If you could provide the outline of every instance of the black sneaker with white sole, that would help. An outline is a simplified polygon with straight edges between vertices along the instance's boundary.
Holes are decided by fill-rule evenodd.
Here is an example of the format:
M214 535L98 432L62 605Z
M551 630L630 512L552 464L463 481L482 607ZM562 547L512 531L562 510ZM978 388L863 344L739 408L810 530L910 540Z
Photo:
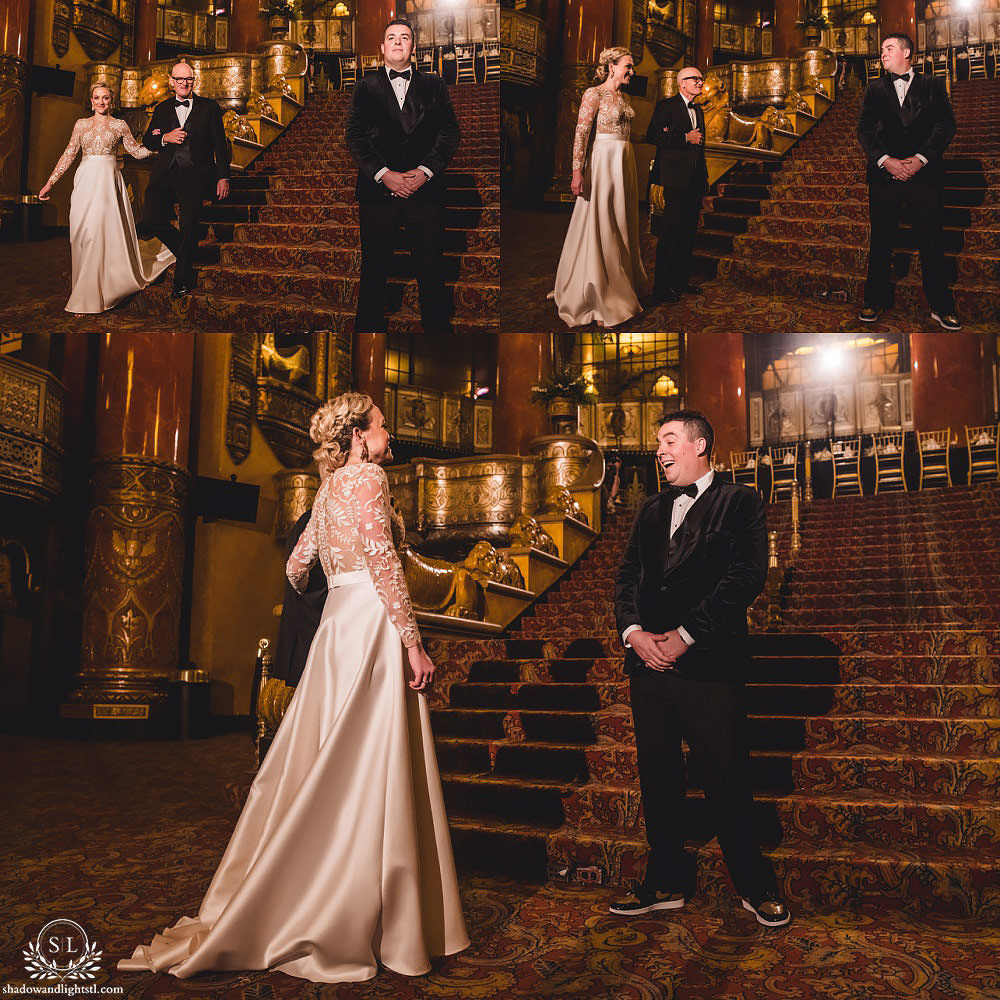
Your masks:
M942 311L940 313L936 311L931 311L930 315L941 327L947 331L960 331L962 326L957 316L954 312Z
M679 893L649 887L644 884L637 883L628 897L612 902L609 907L609 913L624 916L642 915L653 911L676 909L682 908L686 902L686 897L684 893Z
M791 914L784 900L775 891L766 891L752 900L745 898L741 899L743 907L754 914L758 923L768 927L779 927L788 924L791 919Z

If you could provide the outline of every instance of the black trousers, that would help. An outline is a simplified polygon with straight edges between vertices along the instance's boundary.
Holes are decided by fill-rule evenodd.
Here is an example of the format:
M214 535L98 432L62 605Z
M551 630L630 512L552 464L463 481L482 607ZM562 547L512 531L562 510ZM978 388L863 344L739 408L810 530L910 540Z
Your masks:
M393 197L376 203L359 203L359 214L362 257L359 293L355 329L359 332L385 332L387 328L385 314L386 292L394 247L397 242L400 228L405 226L410 251L417 277L422 327L425 333L450 333L443 275L444 206L440 203Z
M696 174L686 186L664 186L665 210L660 219L656 252L653 295L659 297L671 290L682 291L689 283L692 258L705 188L704 178Z
M912 180L869 185L869 199L871 238L867 277L864 292L864 304L878 308L886 308L892 305L892 255L897 242L900 221L905 216L913 228L917 239L923 287L930 308L939 313L954 311L954 303L944 275L944 257L941 242L941 190L936 186Z
M137 235L143 239L158 238L168 247L177 259L173 282L175 288L193 283L193 257L197 242L200 219L205 190L204 172L196 168L171 166L157 179L151 182L146 191L142 219L137 228ZM172 225L175 204L178 205L178 228Z
M692 680L672 671L658 672L651 669L631 676L631 699L639 767L641 798L650 853L645 880L658 888L690 892L694 889L690 861L684 850L684 817L687 782L681 739L686 740L703 773L704 788L724 858L738 893L748 898L777 887L771 862L761 854L754 816L749 774L750 763L743 684Z

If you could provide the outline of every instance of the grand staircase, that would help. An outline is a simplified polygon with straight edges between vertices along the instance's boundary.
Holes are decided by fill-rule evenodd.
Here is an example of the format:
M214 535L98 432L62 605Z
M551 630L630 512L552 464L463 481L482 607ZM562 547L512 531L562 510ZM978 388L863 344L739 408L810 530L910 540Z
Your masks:
M1000 556L994 543L1000 526L1000 485L813 502L804 512L801 555L782 583L781 627L753 636L755 662L748 686L755 800L761 828L786 894L799 905L844 905L864 897L948 917L1000 918ZM628 526L624 517L613 523L508 639L450 644L436 654L447 665L433 720L456 851L463 866L529 877L615 883L642 872L645 852L627 686L611 606L612 584ZM704 888L722 889L728 883L693 762L686 820ZM789 552L788 504L768 509L783 554Z
M199 249L199 288L179 304L188 319L210 328L254 331L353 330L360 268L360 238L354 189L356 170L345 145L344 131L351 93L333 92L314 96L282 136L244 173L233 178L230 199L206 210L203 239ZM462 143L447 172L445 260L447 288L454 307L454 326L457 333L488 333L499 328L499 84L465 85L449 88L462 130ZM417 291L408 252L397 252L387 302L390 332L421 332ZM161 313L170 309L169 284L161 283L138 296L134 309ZM400 234L400 246L408 250L405 232Z
M709 198L696 252L696 267L747 288L770 287L780 294L814 297L829 301L861 302L867 264L869 229L864 155L855 135L862 94L858 90L844 92L817 125L779 163L734 168L719 182L717 194ZM978 80L954 83L952 98L959 129L945 159L947 179L944 194L944 243L947 273L954 286L957 310L966 325L995 321L1000 312L1000 80ZM918 313L924 310L916 245L912 229L904 225L894 263L897 307Z

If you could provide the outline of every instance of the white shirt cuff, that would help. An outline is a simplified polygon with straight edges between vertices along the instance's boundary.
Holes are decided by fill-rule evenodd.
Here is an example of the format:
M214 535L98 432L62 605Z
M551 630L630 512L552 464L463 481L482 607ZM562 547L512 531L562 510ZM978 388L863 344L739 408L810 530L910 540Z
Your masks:
M926 157L919 153L916 153L915 156L919 159L926 165L928 164L928 161Z
M374 176L375 182L380 182L384 174L388 172L389 167L382 167Z
M423 165L419 165L418 169L424 172L428 179L432 179L434 175L432 171L427 167Z
M682 626L678 626L678 633L682 639L689 647L694 645L695 641L687 631Z
M877 164L878 167L882 167L884 161L890 157L886 154L878 159Z
M638 624L634 624L627 627L622 634L622 641L625 648L632 648L627 641L629 635L633 632L642 629L642 626Z

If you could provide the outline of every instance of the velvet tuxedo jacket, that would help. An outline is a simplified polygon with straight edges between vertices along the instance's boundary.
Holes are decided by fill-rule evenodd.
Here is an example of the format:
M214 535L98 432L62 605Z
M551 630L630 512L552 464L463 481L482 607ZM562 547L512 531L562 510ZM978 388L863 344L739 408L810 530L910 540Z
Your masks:
M215 183L219 179L230 177L230 149L223 125L221 109L215 101L192 95L192 106L184 126L194 167L206 187ZM158 153L153 165L151 182L159 179L173 164L178 145L162 143L162 136L180 126L172 96L156 106L143 138L143 145Z
M670 487L644 501L635 518L615 583L615 612L619 634L635 623L647 631L661 633L682 626L696 642L674 665L677 672L692 679L741 681L748 665L746 611L764 587L767 570L766 510L760 496L751 487L722 481L718 472L709 486L698 498L671 539L670 534L672 507L677 491ZM625 670L630 674L648 670L633 649L626 649Z
M656 154L650 180L666 187L686 187L695 179L700 178L707 189L707 172L704 142L697 144L688 143L684 136L692 129L686 105L681 94L660 100L655 107L646 135L646 141L656 146ZM698 126L704 137L705 131L704 112L700 106L693 105Z
M358 168L356 192L359 202L372 203L392 198L391 192L373 177L384 167L394 171L405 172L423 165L433 172L433 177L411 197L415 201L442 202L445 196L444 173L458 147L462 134L445 84L440 76L413 69L402 109L383 66L377 72L366 75L355 86L346 126L347 147Z
M865 90L857 131L858 139L867 156L867 177L869 185L898 184L887 171L876 164L884 154L901 159L920 153L929 161L913 178L925 184L943 184L943 155L956 132L956 124L944 80L915 73L901 106L893 82L886 74L871 83Z
M328 591L326 576L318 561L310 571L305 592L300 595L286 578L279 631L271 675L284 680L287 685L294 687L299 683L311 645L320 622ZM289 534L286 550L286 563L309 520L311 511L306 511L295 524Z

